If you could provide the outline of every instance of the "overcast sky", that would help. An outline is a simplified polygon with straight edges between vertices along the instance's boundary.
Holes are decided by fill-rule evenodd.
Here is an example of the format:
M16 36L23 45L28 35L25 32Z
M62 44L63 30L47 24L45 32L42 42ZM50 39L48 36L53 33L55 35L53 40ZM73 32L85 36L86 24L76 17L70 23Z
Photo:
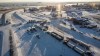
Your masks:
M0 0L0 2L100 2L100 0Z

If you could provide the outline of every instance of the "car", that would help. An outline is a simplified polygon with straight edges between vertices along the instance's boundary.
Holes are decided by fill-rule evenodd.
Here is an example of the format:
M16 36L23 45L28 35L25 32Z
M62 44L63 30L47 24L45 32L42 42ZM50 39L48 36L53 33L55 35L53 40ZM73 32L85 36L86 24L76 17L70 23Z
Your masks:
M86 51L84 54L84 56L94 56L95 53L90 51Z

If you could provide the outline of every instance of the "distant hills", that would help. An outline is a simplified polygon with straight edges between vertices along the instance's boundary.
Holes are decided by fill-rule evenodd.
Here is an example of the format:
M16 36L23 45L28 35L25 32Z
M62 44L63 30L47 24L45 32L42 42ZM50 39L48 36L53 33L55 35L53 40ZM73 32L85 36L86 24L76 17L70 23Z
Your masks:
M7 3L0 3L0 7L7 7L11 6L9 7L14 6L41 6L39 5L43 6L50 5L54 5L59 4L57 2L51 3L53 2L11 2ZM100 2L61 2L61 4L72 4L75 3L73 4L78 3L91 3L100 4Z

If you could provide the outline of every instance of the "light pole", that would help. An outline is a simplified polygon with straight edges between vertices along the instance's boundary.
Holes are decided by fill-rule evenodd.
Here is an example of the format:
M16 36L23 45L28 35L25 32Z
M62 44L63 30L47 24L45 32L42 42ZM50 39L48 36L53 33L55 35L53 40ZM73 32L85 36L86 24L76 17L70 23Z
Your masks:
M60 2L57 6L57 10L56 8L57 13L57 17L60 18L62 17L61 10L62 12L62 4Z

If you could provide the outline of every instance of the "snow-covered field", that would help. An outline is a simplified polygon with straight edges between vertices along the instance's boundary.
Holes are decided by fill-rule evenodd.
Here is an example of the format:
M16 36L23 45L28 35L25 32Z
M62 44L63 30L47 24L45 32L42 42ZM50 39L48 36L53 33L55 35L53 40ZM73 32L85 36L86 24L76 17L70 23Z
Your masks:
M64 20L62 19L50 19L51 15L50 16L50 12L39 12L31 13L23 12L22 8L21 10L16 10L9 13L8 12L8 17L11 21L11 24L14 37L18 53L19 56L80 56L80 54L76 52L76 51L69 47L65 45L64 45L62 41L59 41L53 37L49 34L47 34L47 32L42 30L37 27L35 27L36 31L29 31L27 30L31 28L35 25L39 25L41 23L26 23L30 20L34 20L37 21L46 20L50 22L50 23L48 24L52 26L56 28L54 29L49 30L55 32L56 32L55 29L58 28L58 30L59 28L58 33L59 31L63 33L61 34L66 37L67 35L67 37L71 37L78 40L90 45L92 47L89 49L95 53L94 56L100 56L100 40L95 39L92 37L96 37L100 39L100 30L98 33L96 29L80 28L80 25L75 25L70 21L66 20L65 23L66 21L66 25L65 25L60 22ZM66 17L66 13L63 12L63 16ZM75 31L70 29L73 28L75 29ZM71 13L69 16L72 15ZM86 13L85 11L84 14ZM68 18L63 18L66 19ZM88 12L87 14L89 14ZM77 16L76 14L75 16Z

